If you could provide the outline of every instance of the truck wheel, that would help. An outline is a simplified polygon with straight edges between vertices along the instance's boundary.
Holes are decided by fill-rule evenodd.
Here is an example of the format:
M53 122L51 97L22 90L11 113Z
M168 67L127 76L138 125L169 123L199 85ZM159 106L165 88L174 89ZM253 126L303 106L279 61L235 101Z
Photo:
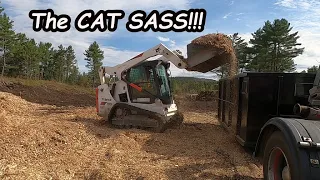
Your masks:
M299 177L297 173L299 172L298 168L296 163L294 163L293 155L286 141L284 136L281 131L276 131L271 135L266 144L264 152L263 161L263 167L264 179L267 180L294 180Z

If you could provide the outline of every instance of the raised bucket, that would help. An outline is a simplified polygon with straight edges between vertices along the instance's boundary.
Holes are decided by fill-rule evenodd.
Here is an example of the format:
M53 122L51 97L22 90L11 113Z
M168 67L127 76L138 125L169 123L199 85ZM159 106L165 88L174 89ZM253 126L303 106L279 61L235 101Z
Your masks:
M232 41L226 35L220 34L207 34L209 35L202 36L192 41L191 43L187 45L187 59L186 59L188 66L187 71L195 71L205 73L217 68L225 64L230 63L234 63L236 60L233 47L232 46Z

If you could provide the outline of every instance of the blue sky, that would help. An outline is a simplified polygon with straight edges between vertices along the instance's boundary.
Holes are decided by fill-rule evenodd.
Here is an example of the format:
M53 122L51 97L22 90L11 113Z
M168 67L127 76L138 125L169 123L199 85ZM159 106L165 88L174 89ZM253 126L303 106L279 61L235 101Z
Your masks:
M86 71L83 53L93 41L98 41L104 51L105 58L103 62L107 66L113 66L129 59L133 56L154 46L161 42L173 49L179 49L186 54L186 45L194 38L201 35L218 32L228 34L238 32L242 37L248 41L251 37L251 33L255 31L260 27L268 20L272 21L277 18L285 18L289 20L294 28L293 31L299 31L300 41L305 48L305 53L295 59L298 72L313 65L318 65L320 61L320 0L218 0L220 1L212 0L146 0L94 0L28 0L27 4L25 0L2 0L2 5L6 9L6 13L13 19L16 31L25 33L30 37L38 41L44 41L51 42L56 47L60 44L73 46L76 53L79 67L81 71ZM46 9L51 8L58 14L67 14L71 16L72 20L82 11L86 9L100 10L115 9L123 9L126 13L125 18L120 21L117 31L112 33L108 32L103 32L85 33L77 32L73 27L70 31L63 33L56 33L34 32L32 29L32 22L28 15L29 11L35 9ZM135 10L141 9L146 11L157 10L161 11L169 9L176 11L191 8L206 8L207 14L205 30L201 33L176 33L172 32L166 33L156 33L152 32L142 33L131 33L126 30L125 24L129 14ZM173 68L171 73L175 76L186 76L213 77L213 74L207 74L191 73L184 70Z

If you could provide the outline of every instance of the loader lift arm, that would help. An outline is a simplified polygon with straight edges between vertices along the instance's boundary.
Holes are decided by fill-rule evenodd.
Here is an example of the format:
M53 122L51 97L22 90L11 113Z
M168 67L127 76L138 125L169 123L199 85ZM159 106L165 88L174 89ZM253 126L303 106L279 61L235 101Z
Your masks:
M112 75L114 75L118 77L121 77L123 72L138 64L143 62L152 57L156 56L161 55L171 62L177 67L181 69L186 69L188 66L184 57L178 53L179 52L169 50L166 46L161 43L156 46L138 55L123 63L113 67L103 66L99 69L99 75L101 84L105 84L105 74Z

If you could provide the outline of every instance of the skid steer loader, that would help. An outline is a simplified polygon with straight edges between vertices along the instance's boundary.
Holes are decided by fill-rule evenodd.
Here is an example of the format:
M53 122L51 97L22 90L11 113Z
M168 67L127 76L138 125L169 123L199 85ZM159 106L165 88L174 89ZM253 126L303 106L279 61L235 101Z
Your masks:
M216 68L226 63L226 60L221 60L221 54L226 53L222 50L209 48L204 46L196 45L190 43L187 47L187 54L188 58L184 58L179 51L171 51L165 45L160 44L146 51L123 63L113 67L102 66L99 70L99 75L101 83L96 89L96 106L97 114L113 125L119 127L131 127L149 129L155 132L162 132L171 127L180 125L183 121L183 115L179 113L172 94L169 77L170 73L170 62L180 69L186 69L190 71L196 71L204 73Z

